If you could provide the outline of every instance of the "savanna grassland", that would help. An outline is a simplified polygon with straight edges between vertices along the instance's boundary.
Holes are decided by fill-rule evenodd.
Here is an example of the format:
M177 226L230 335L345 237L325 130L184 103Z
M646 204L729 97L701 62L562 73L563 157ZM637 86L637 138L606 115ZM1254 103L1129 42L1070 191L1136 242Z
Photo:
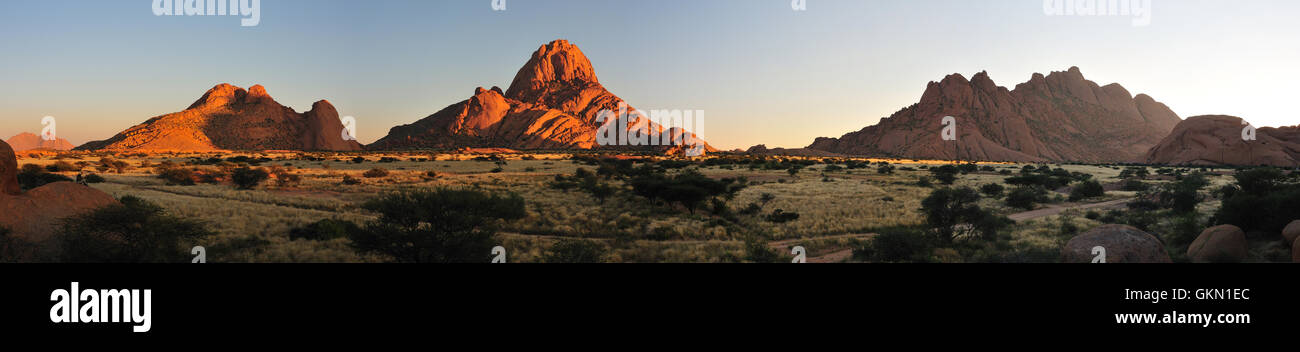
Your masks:
M90 185L115 197L133 196L157 204L172 216L199 221L215 233L201 241L211 262L387 262L385 255L355 251L347 237L316 238L294 234L326 219L361 225L379 218L363 206L367 201L396 192L446 188L519 195L526 202L523 217L495 222L495 242L507 249L509 262L554 262L577 257L604 262L790 262L794 246L804 247L809 262L873 261L942 262L1055 262L1069 238L1104 223L1134 223L1159 237L1185 237L1190 230L1198 233L1220 204L1212 190L1232 183L1230 170L1144 167L1139 178L1130 167L1099 165L954 164L949 162L907 160L761 157L725 154L695 161L618 155L554 153L508 154L409 153L290 153L154 154L73 153L20 155L19 163L37 165L68 177L98 175ZM983 192L976 205L1005 222L980 240L963 238L914 249L900 257L872 244L877 234L919 231L927 222L922 202L938 189L967 188ZM1152 213L1137 221L1124 203L1141 197L1140 190L1174 182L1193 171L1210 184L1199 189L1195 212L1175 217ZM651 173L668 178L695 173L727 184L726 189L689 204L637 193L637 179ZM1032 174L1053 175L1068 183L1052 189L1038 189L1029 204L1011 205L1009 178ZM1252 241L1251 261L1282 261L1290 252L1276 242ZM1072 193L1084 180L1097 182L1104 192L1072 200ZM265 171L251 186L236 180L240 169ZM1171 254L1187 251L1182 241L1168 241Z

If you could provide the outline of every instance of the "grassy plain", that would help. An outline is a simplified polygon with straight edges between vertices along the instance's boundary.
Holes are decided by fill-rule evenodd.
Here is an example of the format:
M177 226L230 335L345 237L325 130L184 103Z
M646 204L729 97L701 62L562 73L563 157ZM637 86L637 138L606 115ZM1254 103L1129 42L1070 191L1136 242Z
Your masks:
M503 155L504 161L489 160L484 155L417 153L358 154L284 153L216 154L20 154L20 164L50 165L62 161L83 166L83 172L101 174L107 181L91 185L116 197L134 196L160 204L174 215L203 221L219 235L209 239L209 260L216 262L377 262L384 258L357 255L343 238L325 241L290 240L290 230L328 218L363 223L376 219L359 205L381 193L408 189L448 187L519 193L527 202L527 218L502 224L498 239L508 250L510 262L539 262L557 240L580 238L595 241L608 249L605 262L740 262L748 256L746 240L765 242L788 258L791 246L804 246L810 256L847 260L846 251L862 244L880 229L922 225L921 201L940 185L924 186L917 182L931 175L927 168L945 163L932 161L888 160L897 168L893 174L878 174L876 167L829 170L827 164L815 164L796 172L729 165L692 166L711 178L746 177L749 186L725 203L735 211L762 200L764 193L774 197L755 215L741 215L727 222L706 211L688 212L650 203L625 191L601 202L581 190L558 190L547 185L558 175L572 175L580 168L595 169L561 153ZM1066 208L1063 212L1019 222L1007 230L1006 240L988 253L955 257L937 253L938 261L971 261L1052 262L1068 238L1103 223L1087 212L1067 209L1078 204L1064 203L1062 194L1051 207ZM172 185L155 175L157 165L167 163L200 169L229 168L241 163L225 161L243 155L256 165L300 178L290 183L272 179L251 190L240 190L228 183ZM959 176L954 186L977 187L1000 182L1025 165L992 163L981 164L982 170ZM1104 184L1119 184L1122 167L1099 165L1048 165L1091 175ZM1022 212L995 199L983 199L979 205L1001 216ZM1261 262L1280 255L1279 249L1260 242L1252 247L1252 257ZM769 222L762 216L777 209L800 214L797 220L781 223ZM1231 181L1224 170L1211 170L1211 189ZM1113 190L1094 202L1131 198L1136 193ZM126 162L121 171L99 166L105 157ZM1206 218L1218 207L1212 198L1198 209ZM365 172L378 168L388 171L385 177L366 177ZM223 159L221 163L200 163L211 158Z

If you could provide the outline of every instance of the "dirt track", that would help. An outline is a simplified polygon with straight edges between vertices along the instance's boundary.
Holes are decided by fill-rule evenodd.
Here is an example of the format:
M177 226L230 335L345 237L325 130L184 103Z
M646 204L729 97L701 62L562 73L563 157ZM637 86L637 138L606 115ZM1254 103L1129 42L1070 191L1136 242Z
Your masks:
M819 237L800 239L794 239L770 242L768 246L782 252L782 254L789 254L790 247L802 241L809 240L843 239L847 238L852 239L868 239L877 235L875 234L849 234L847 235L842 235ZM852 256L852 249L843 249L829 253L814 257L811 256L807 257L807 263L836 263L844 261Z
M1071 209L1084 209L1107 208L1121 206L1134 199L1129 198L1098 203L1082 204L1071 206L1058 206L1050 205L1046 208L1014 214L1008 216L1011 220L1019 222L1058 214Z

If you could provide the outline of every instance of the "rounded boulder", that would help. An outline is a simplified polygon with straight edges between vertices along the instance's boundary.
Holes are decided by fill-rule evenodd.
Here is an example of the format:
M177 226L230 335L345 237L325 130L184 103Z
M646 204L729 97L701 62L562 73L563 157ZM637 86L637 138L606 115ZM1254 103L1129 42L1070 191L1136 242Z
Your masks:
M1221 225L1205 229L1188 248L1187 255L1191 261L1201 263L1234 263L1244 261L1248 254L1248 245L1244 231L1235 225Z
M1062 261L1066 263L1091 263L1104 253L1106 263L1172 263L1171 258L1165 250L1164 244L1154 236L1131 226L1110 224L1097 227L1075 237L1070 240L1062 250Z

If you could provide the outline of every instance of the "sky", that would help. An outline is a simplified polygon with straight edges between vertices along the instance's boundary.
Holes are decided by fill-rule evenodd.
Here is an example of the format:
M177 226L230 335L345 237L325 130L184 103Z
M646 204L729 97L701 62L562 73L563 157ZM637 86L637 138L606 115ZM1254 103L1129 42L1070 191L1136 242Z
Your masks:
M238 16L154 16L152 0L8 0L0 17L0 139L22 132L40 133L43 116L55 116L58 136L75 144L104 139L150 118L182 110L219 82L245 87L261 83L277 101L302 113L321 98L331 101L343 115L356 117L359 139L365 144L383 137L391 127L416 121L471 96L476 87L507 86L537 47L556 39L566 39L583 49L604 86L639 109L705 110L703 137L721 150L761 145L802 148L821 136L837 136L866 127L919 100L927 83L957 72L969 77L985 69L999 85L1011 87L1039 74L1079 66L1086 77L1102 85L1118 82L1134 94L1147 93L1183 117L1211 114L1239 115L1258 127L1300 125L1300 115L1291 109L1300 75L1300 22L1290 18L1300 11L1300 0L1151 0L1149 25L1135 25L1134 15L1087 16L1047 14L1043 0L806 0L805 10L794 10L790 0L505 0L505 11L494 11L491 0L262 0L258 26L242 27Z

